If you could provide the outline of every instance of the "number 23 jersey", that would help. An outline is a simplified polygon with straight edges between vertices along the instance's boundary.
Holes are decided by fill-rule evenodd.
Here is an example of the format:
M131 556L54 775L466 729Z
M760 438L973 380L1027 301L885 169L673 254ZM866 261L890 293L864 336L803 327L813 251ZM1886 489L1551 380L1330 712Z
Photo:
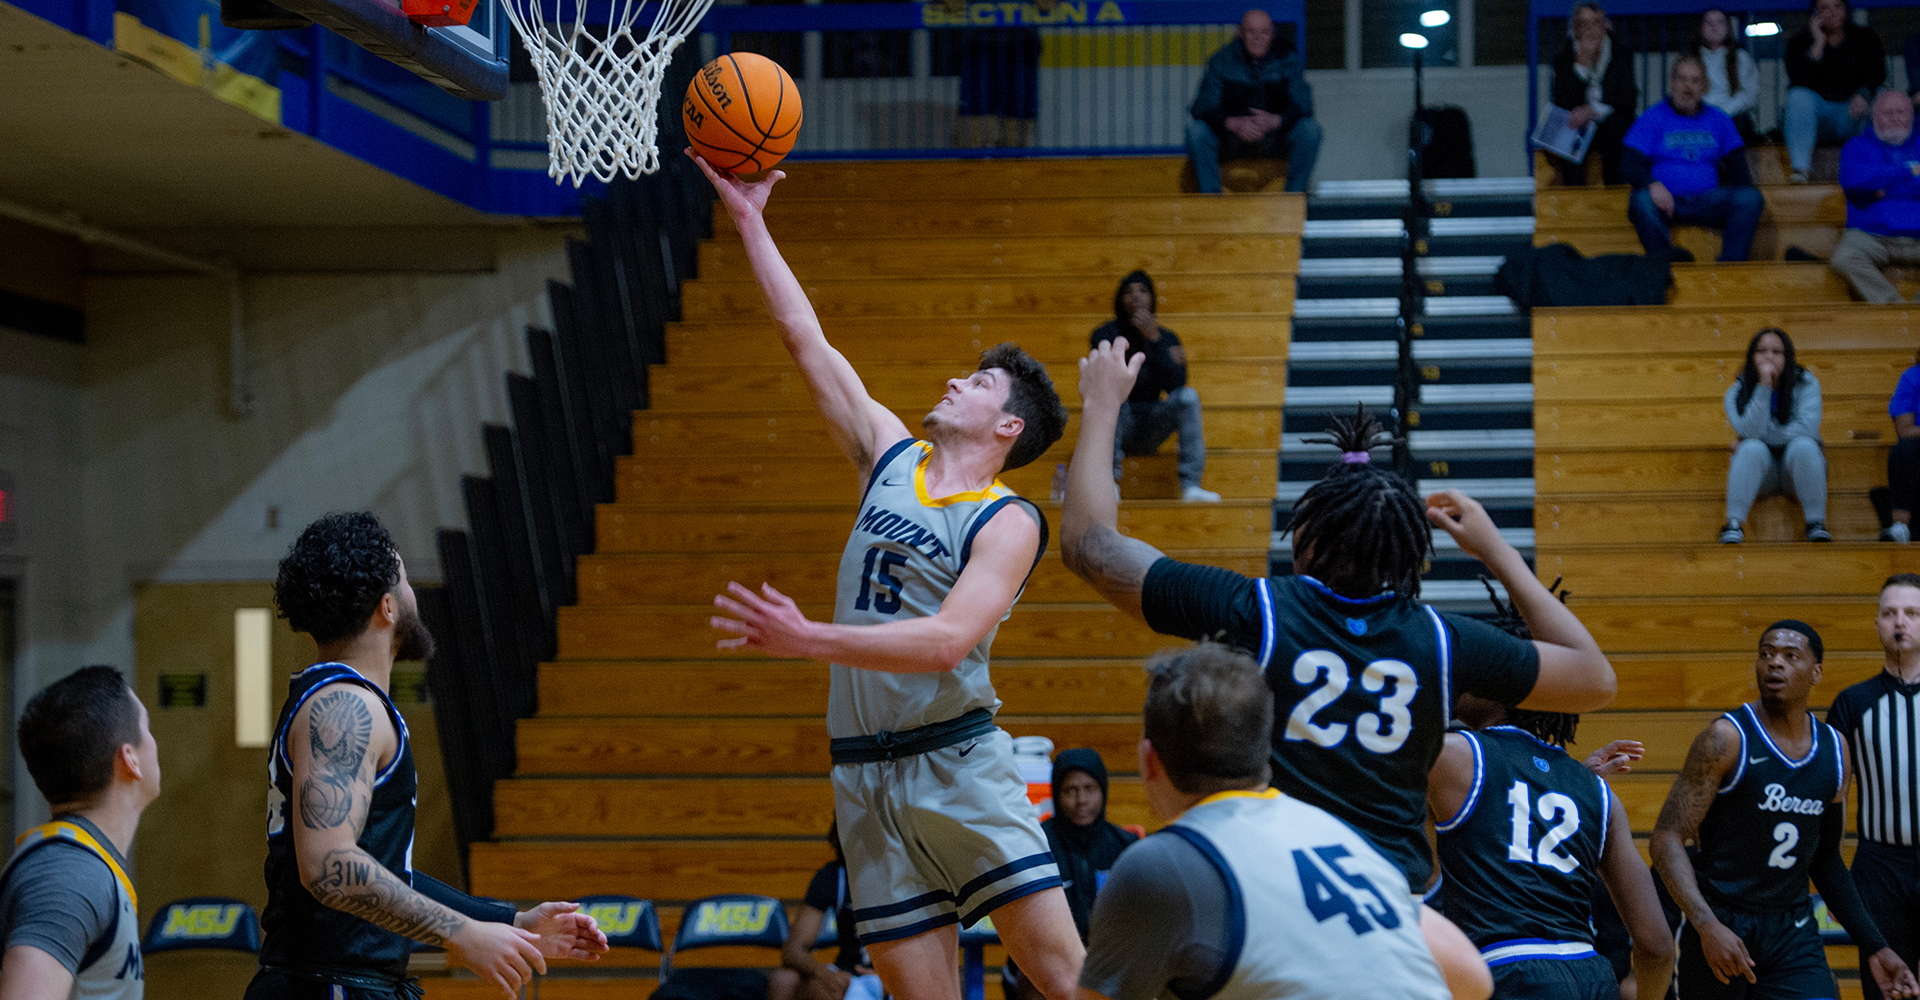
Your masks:
M873 625L936 614L968 563L976 534L1007 505L1020 507L1036 520L1041 534L1034 564L1047 546L1048 526L1037 508L996 479L988 489L935 498L926 492L925 473L934 445L907 438L891 446L875 464L841 560L836 581L835 624ZM1000 707L989 677L989 654L997 625L950 671L901 674L832 665L827 722L830 737L839 738L903 731L950 720L975 709Z
M1540 669L1536 647L1475 619L1440 612L1389 592L1359 601L1337 594L1315 579L1301 575L1254 580L1230 571L1161 559L1149 571L1142 590L1143 614L1154 631L1193 639L1214 638L1248 651L1263 668L1274 697L1273 782L1278 788L1351 824L1406 873L1411 887L1423 890L1434 867L1425 831L1427 775L1438 756L1455 697L1463 690L1509 706L1529 695Z

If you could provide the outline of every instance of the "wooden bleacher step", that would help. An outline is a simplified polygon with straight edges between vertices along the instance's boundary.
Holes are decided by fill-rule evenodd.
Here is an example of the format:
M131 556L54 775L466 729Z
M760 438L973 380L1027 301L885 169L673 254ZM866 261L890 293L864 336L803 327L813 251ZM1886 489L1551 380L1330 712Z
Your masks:
M862 237L963 236L1111 236L1189 234L1298 235L1305 227L1304 198L1297 195L1262 194L1227 198L1199 195L1180 195L1022 199L929 198L893 207L886 202L774 199L766 210L767 223L776 240ZM717 236L733 229L723 206L714 204L714 228Z
M636 414L633 435L636 456L643 458L701 455L757 456L811 456L844 464L846 460L831 441L822 418L810 410L783 409L757 412L712 412L679 414L643 410ZM1264 406L1240 408L1220 406L1202 396L1208 449L1239 450L1276 450L1280 442L1280 416L1277 408ZM1062 440L1035 462L1051 470L1054 463L1069 461L1078 430L1077 414L1071 414ZM897 406L893 410L913 434L930 407Z
M978 278L956 277L922 278L835 277L811 279L803 283L823 324L855 316L932 317L1111 313L1116 274L1095 274ZM1156 277L1156 293L1169 312L1214 311L1288 313L1293 307L1294 279L1275 270L1234 274L1168 274ZM690 321L767 318L758 287L749 279L729 277L692 280L682 286L683 317Z
M979 353L1007 340L1016 343L1051 367L1071 365L1088 352L1090 331L1114 318L1111 309L1075 315L916 318L909 326L892 317L850 317L836 319L827 329L833 344L856 366L880 363L923 362L931 366L976 366ZM1161 312L1159 320L1182 337L1193 360L1261 357L1284 358L1287 352L1289 320L1269 313L1222 314ZM776 332L761 319L669 324L667 332L667 369L691 365L792 363ZM1066 378L1066 370L1055 370L1055 378Z
M1176 271L1190 274L1274 271L1293 273L1299 266L1299 240L1275 235L1228 235L1198 234L1173 236L947 237L792 239L781 241L782 254L803 282L846 274L921 276L930 273L979 276L1106 273L1117 279L1137 268L1153 274ZM700 275L749 274L742 242L734 239L708 241L700 249Z

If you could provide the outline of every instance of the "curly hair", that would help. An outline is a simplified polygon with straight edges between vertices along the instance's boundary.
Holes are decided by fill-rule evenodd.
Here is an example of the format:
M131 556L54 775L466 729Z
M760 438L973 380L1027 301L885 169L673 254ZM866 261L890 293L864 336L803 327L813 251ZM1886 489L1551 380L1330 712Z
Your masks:
M106 789L114 777L114 760L121 746L142 743L137 705L122 675L110 666L87 666L48 686L30 698L19 720L16 733L21 754L36 786L51 805L62 805L84 800Z
M318 644L349 640L362 634L381 598L400 582L400 560L391 535L370 512L328 514L306 527L280 564L275 585L275 602L279 616L285 618L295 631L308 633Z
M1006 342L982 353L977 370L1004 369L1011 377L1008 397L1002 411L1022 419L1024 426L1003 464L1002 473L1025 466L1043 455L1063 434L1068 414L1044 365L1012 342Z

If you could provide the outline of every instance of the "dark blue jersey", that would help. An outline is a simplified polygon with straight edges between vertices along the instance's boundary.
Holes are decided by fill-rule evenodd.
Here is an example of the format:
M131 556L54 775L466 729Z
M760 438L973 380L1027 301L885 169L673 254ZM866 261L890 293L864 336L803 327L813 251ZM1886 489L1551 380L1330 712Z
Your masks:
M1213 638L1244 649L1261 664L1274 695L1273 782L1280 790L1327 811L1356 828L1407 874L1411 887L1423 890L1434 868L1425 832L1427 775L1437 758L1456 695L1464 690L1510 706L1528 696L1539 673L1536 647L1477 620L1444 613L1389 592L1362 600L1343 597L1312 578L1299 575L1253 580L1227 570L1160 559L1149 571L1142 590L1143 615L1157 632L1195 639Z
M1814 744L1804 756L1795 761L1775 745L1750 703L1722 716L1735 725L1740 737L1740 757L1700 824L1694 867L1699 885L1711 903L1752 910L1787 909L1807 900L1811 862L1820 844L1821 818L1840 790L1844 767L1838 733L1808 714Z
M301 880L291 823L292 774L288 748L288 726L301 707L326 685L353 684L373 691L385 708L398 736L398 748L391 761L377 774L370 805L357 845L403 882L411 883L411 859L415 826L416 770L406 723L384 691L344 663L320 663L293 677L290 692L277 723L270 753L269 776L268 854L265 866L269 902L261 915L263 938L259 959L263 965L358 974L405 976L411 944L407 938L319 903Z
M1607 783L1562 750L1514 727L1499 726L1463 733L1473 750L1474 778L1469 795L1457 814L1437 823L1439 859L1443 875L1441 910L1479 947L1490 966L1530 959L1580 960L1593 955L1592 900L1608 830L1612 795Z

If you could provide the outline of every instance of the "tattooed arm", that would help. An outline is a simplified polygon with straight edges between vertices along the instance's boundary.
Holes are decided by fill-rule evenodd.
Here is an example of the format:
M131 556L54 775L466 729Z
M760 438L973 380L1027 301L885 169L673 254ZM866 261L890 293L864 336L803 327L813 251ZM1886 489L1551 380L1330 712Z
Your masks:
M1126 400L1145 354L1127 360L1125 337L1098 345L1080 362L1082 407L1080 429L1067 479L1061 524L1061 548L1064 564L1119 609L1144 621L1140 600L1147 572L1163 554L1147 543L1124 536L1118 530L1118 495L1114 486L1112 458L1119 406Z
M511 996L537 971L546 972L535 935L508 925L471 920L422 895L358 846L380 766L398 752L398 733L374 693L356 684L335 684L321 689L290 721L287 749L294 791L291 830L303 883L320 903L409 938L448 949L450 963L469 968Z
M1743 750L1735 724L1723 718L1717 719L1694 740L1682 770L1663 804L1650 844L1652 859L1671 895L1698 934L1704 956L1716 978L1725 983L1738 976L1755 983L1754 964L1743 940L1719 921L1701 892L1686 845L1698 842L1699 827L1729 773L1739 764Z

